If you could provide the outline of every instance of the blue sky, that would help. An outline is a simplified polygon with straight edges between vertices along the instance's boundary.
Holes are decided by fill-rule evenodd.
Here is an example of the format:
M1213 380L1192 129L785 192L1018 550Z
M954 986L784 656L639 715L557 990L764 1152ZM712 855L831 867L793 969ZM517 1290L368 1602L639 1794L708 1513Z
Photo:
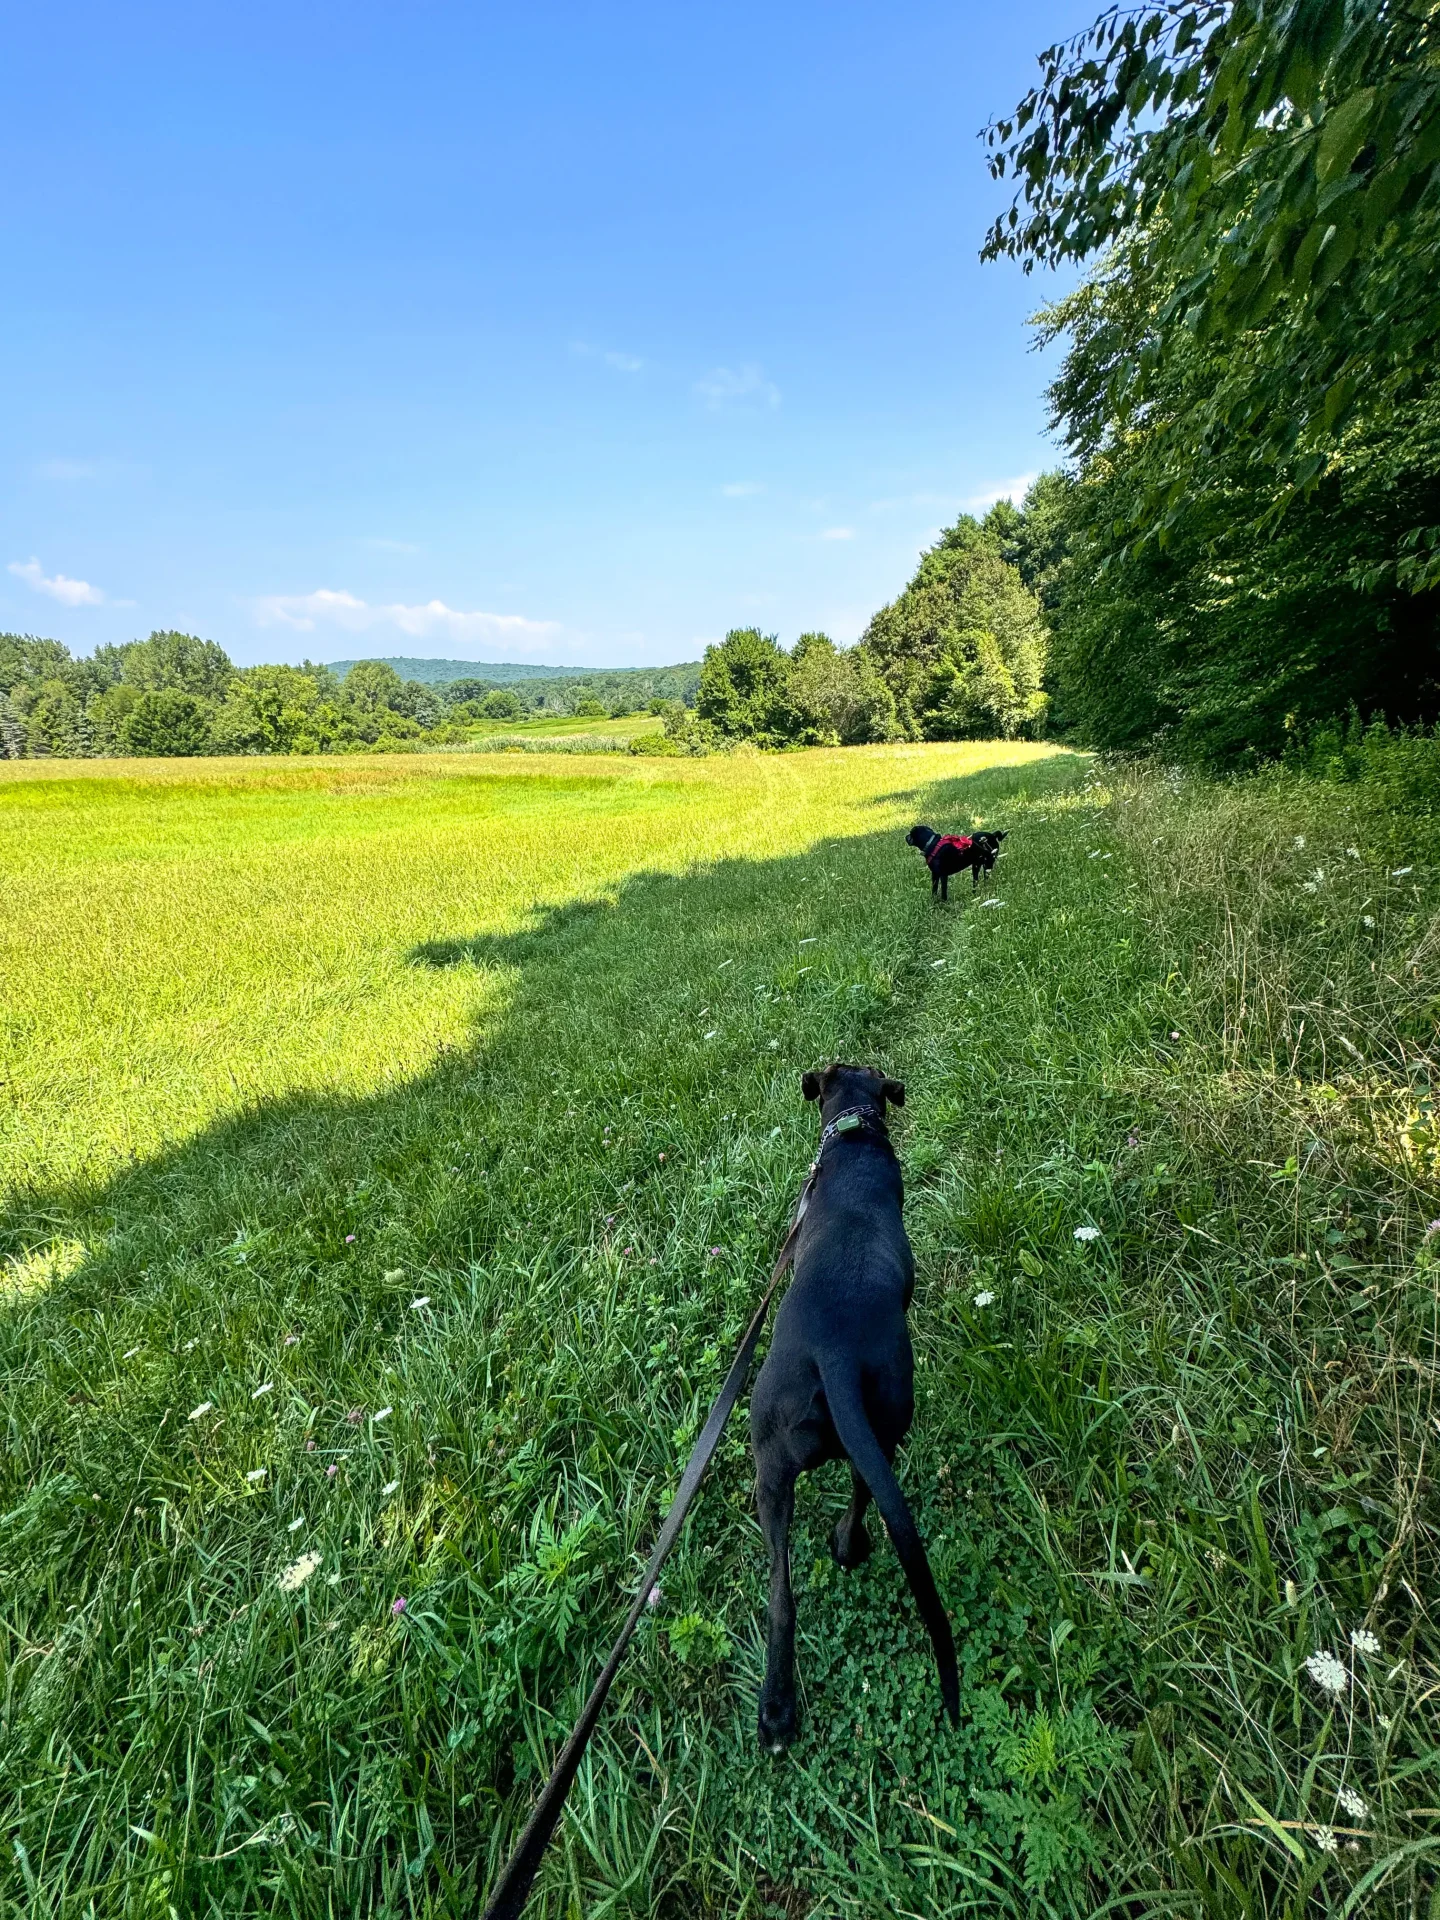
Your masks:
M855 639L942 524L1055 460L1044 434L1046 363L1032 351L1024 319L1054 288L976 256L1002 191L989 180L976 130L1029 86L1036 53L1099 9L1020 0L1008 4L526 5L73 5L5 8L0 220L7 265L0 372L0 629L55 635L78 651L170 626L218 639L238 662L390 654L630 665L690 658L734 624Z

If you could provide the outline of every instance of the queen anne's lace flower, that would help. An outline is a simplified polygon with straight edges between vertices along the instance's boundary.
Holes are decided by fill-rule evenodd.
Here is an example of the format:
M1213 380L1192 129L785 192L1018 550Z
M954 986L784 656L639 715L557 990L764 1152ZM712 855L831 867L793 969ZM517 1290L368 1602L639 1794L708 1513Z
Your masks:
M1367 1819L1369 1812L1368 1805L1361 1794L1349 1787L1341 1787L1337 1796L1340 1804L1351 1817L1357 1820Z
M1090 1242L1100 1237L1100 1229L1092 1224L1074 1228L1073 1238L1079 1242Z
M1348 1674L1345 1666L1334 1654L1323 1648L1308 1656L1305 1665L1313 1680L1326 1691L1339 1695L1344 1692L1348 1684Z
M1366 1654L1377 1654L1380 1650L1380 1643L1377 1636L1368 1629L1361 1627L1353 1630L1350 1637L1351 1643L1357 1651Z
M1312 1830L1312 1837L1317 1848L1324 1853L1333 1854L1338 1851L1338 1845L1335 1834L1329 1826L1319 1825Z
M322 1554L308 1551L284 1569L278 1577L278 1584L283 1592L296 1592L304 1586L322 1564Z
M985 1290L975 1294L973 1304L978 1308L983 1308L993 1303L995 1296L994 1291Z

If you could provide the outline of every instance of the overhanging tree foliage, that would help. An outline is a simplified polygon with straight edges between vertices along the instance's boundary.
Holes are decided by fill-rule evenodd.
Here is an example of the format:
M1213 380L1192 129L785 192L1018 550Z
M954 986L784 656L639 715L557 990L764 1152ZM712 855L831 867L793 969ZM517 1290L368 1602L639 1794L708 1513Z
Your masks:
M1104 744L1139 744L1162 735L1215 759L1276 748L1292 730L1348 704L1405 719L1433 719L1440 708L1436 639L1440 556L1440 413L1432 367L1440 336L1440 11L1417 0L1261 0L1255 5L1174 4L1106 15L1087 33L1042 55L1042 81L1013 115L988 129L994 172L1018 179L1015 203L990 232L984 252L1049 265L1105 253L1087 285L1042 318L1048 333L1065 333L1070 351L1051 395L1056 423L1077 463L1064 509L1068 574L1054 594L1056 715Z
M1243 433L1255 457L1273 467L1278 487L1269 514L1317 482L1347 427L1389 419L1429 387L1429 363L1440 340L1436 279L1440 224L1440 11L1421 0L1283 0L1283 4L1173 4L1107 12L1089 32L1042 55L1043 79L1011 117L989 128L993 172L1017 178L1016 202L991 230L983 252L1052 265L1147 235L1147 321L1124 365L1114 369L1106 398L1116 419L1143 412L1170 357L1190 344L1243 345L1171 425L1176 472L1146 500L1149 517L1170 525L1186 493L1182 454ZM1440 524L1410 529L1392 562L1402 580L1419 587L1440 581Z

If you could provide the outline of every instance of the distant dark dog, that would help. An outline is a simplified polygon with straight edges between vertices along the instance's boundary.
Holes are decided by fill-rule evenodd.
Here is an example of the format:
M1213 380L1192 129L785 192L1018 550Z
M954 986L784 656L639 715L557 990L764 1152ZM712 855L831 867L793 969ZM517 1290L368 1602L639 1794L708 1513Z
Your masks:
M885 1122L886 1103L904 1105L904 1086L873 1069L838 1063L801 1079L805 1100L819 1100L823 1125L818 1164L797 1239L792 1283L777 1314L770 1349L753 1391L750 1415L760 1521L771 1553L767 1667L759 1708L759 1741L771 1752L781 1752L795 1737L794 1606L790 1583L789 1540L797 1476L828 1461L849 1456L853 1497L832 1538L832 1555L842 1568L858 1567L872 1550L862 1519L872 1496L882 1514L934 1647L944 1704L953 1724L959 1717L958 1675L952 1633L917 1529L891 1466L913 1419L913 1356L905 1317L914 1287L914 1262L902 1219L903 1181Z
M931 874L932 894L948 901L948 881L951 875L969 868L972 872L972 895L977 888L981 872L989 872L994 869L1001 842L1008 836L1006 832L979 832L969 835L941 835L928 825L914 826L906 837L906 843L921 850Z

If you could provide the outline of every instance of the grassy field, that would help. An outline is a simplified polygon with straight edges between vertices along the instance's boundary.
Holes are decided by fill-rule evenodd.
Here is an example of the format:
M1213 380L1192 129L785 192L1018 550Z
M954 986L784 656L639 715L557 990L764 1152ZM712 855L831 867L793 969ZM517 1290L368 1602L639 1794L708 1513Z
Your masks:
M529 747L536 742L559 741L574 743L596 738L609 742L622 742L663 733L663 722L659 716L646 713L637 713L615 718L603 717L557 716L521 721L482 721L470 723L467 729L471 742L482 747L511 741Z
M965 1693L961 1728L944 1725L926 1642L889 1551L842 1577L823 1552L844 1488L838 1468L801 1485L795 1541L803 1731L779 1763L755 1748L765 1565L737 1419L613 1697L535 1900L536 1915L1440 1915L1433 1504L1440 1145L1430 1104L1437 1005L1434 836L1348 789L1284 780L1221 789L1157 774L1105 778L1084 758L1033 746L890 747L720 760L435 756L336 761L0 764L0 976L4 982L0 1311L0 1912L38 1916L472 1914L594 1672L763 1275L814 1145L798 1072L833 1056L880 1060L910 1086L900 1139L916 1253L920 1411L902 1472L956 1627ZM937 911L902 830L918 817L1012 829L990 890Z

